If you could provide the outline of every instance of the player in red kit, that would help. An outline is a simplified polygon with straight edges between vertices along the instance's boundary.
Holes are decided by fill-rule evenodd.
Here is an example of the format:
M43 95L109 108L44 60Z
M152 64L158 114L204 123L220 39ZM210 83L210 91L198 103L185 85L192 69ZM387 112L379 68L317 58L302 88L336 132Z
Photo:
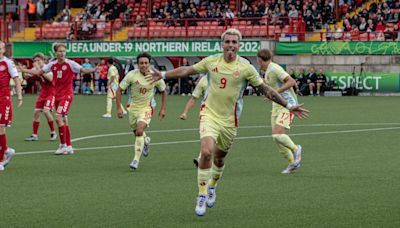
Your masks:
M33 78L39 81L41 88L41 90L35 106L34 113L33 127L33 131L31 136L25 139L27 141L38 141L38 130L40 122L40 116L42 112L47 118L51 133L50 134L50 140L52 141L56 140L57 136L54 127L54 122L52 114L54 104L55 100L55 86L52 73L49 73L42 76L36 76L28 74L24 74L24 78ZM44 59L45 61L45 57L42 53L38 53L34 55L33 60L34 69L41 69L45 64Z
M12 119L12 110L11 93L9 85L11 77L14 81L18 99L18 107L22 106L22 92L20 80L18 78L18 73L13 61L4 56L5 50L5 43L2 41L0 41L0 171L3 171L10 161L15 151L14 149L7 147L6 131L6 127L11 125Z
M24 73L28 73L36 75L44 75L42 74L52 72L55 83L55 97L56 121L58 126L60 142L59 148L55 151L54 155L66 155L74 153L71 142L71 135L68 120L68 113L73 101L73 82L74 74L83 73L92 73L97 70L94 68L88 68L84 69L80 64L66 58L66 44L59 43L54 45L53 47L56 57L56 59L43 66L41 70L31 69L21 69Z

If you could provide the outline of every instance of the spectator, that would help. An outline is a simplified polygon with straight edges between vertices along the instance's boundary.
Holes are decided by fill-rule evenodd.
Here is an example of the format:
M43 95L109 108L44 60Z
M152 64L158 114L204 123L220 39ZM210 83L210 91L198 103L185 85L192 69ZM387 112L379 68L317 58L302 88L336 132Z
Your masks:
M295 5L290 5L289 8L290 6L290 10L288 14L288 17L293 18L298 18L299 14L297 9L296 9Z
M28 0L27 5L27 7L28 19L30 23L34 21L36 21L36 16L37 12L36 9L36 5L32 0Z
M324 90L327 80L327 79L323 72L323 71L322 67L319 71L319 72L316 76L316 83L317 91L316 95L319 96L320 96L321 93L320 92Z
M134 25L136 27L145 27L146 25L145 21L141 19L143 18L139 15L137 15L136 18Z
M44 1L46 0L39 0L36 5L36 9L38 18L39 20L43 20L45 19L44 16L45 10Z
M310 68L310 72L307 76L307 82L309 90L309 95L312 96L314 95L314 89L316 86L317 76L315 72L315 68L313 67Z
M299 68L299 74L298 74L296 79L296 83L300 91L301 96L302 95L307 93L308 92L307 77L306 73L305 73L303 68Z

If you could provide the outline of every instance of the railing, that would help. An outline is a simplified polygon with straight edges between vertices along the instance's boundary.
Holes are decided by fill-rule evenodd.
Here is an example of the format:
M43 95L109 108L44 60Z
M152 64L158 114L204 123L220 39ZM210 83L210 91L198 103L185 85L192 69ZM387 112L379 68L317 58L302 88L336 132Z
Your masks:
M256 38L273 39L278 35L291 33L300 35L299 40L304 40L304 23L301 18L276 18L272 19L271 18L243 18L230 20L228 19L168 19L159 20L149 19L141 21L123 21L119 20L111 21L92 20L68 22L56 22L50 23L35 21L38 26L35 34L36 40L53 39L82 40L88 40L105 39L114 40L116 33L124 26L128 27L128 39L147 39L145 40L174 38L185 39L191 39L218 38L228 28L236 28L240 30L245 38Z

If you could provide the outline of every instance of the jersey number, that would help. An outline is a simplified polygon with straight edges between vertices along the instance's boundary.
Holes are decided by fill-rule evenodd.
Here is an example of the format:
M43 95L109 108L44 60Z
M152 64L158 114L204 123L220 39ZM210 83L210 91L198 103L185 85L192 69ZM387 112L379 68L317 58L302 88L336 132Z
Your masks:
M221 83L219 88L223 89L226 88L227 81L226 78L222 78L220 79L220 83Z
M140 94L144 94L142 95L146 94L147 90L146 88L140 88Z
M61 71L57 71L57 78L62 78L62 71L60 70Z

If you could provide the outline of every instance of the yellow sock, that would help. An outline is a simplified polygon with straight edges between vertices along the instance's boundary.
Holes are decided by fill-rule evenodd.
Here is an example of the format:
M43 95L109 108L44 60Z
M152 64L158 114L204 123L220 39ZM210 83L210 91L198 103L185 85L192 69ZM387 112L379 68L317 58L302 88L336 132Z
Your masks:
M112 98L107 97L107 103L106 110L106 114L111 114L112 106Z
M282 145L277 142L276 141L277 148L278 146L278 150L288 161L288 163L292 163L294 160L293 154L291 150L286 147Z
M202 169L198 168L198 181L199 195L207 195L208 191L208 183L211 177L211 168L206 169Z
M296 144L294 144L294 143L288 135L284 134L273 134L272 137L274 141L284 146L289 149L293 152L295 152L297 148Z
M218 186L217 185L218 179L219 181L222 176L223 172L225 165L222 167L220 167L216 166L213 162L211 170L211 178L209 182L209 186L214 187Z
M134 160L137 160L139 162L142 152L144 144L144 137L142 136L136 136L135 143L135 153Z

